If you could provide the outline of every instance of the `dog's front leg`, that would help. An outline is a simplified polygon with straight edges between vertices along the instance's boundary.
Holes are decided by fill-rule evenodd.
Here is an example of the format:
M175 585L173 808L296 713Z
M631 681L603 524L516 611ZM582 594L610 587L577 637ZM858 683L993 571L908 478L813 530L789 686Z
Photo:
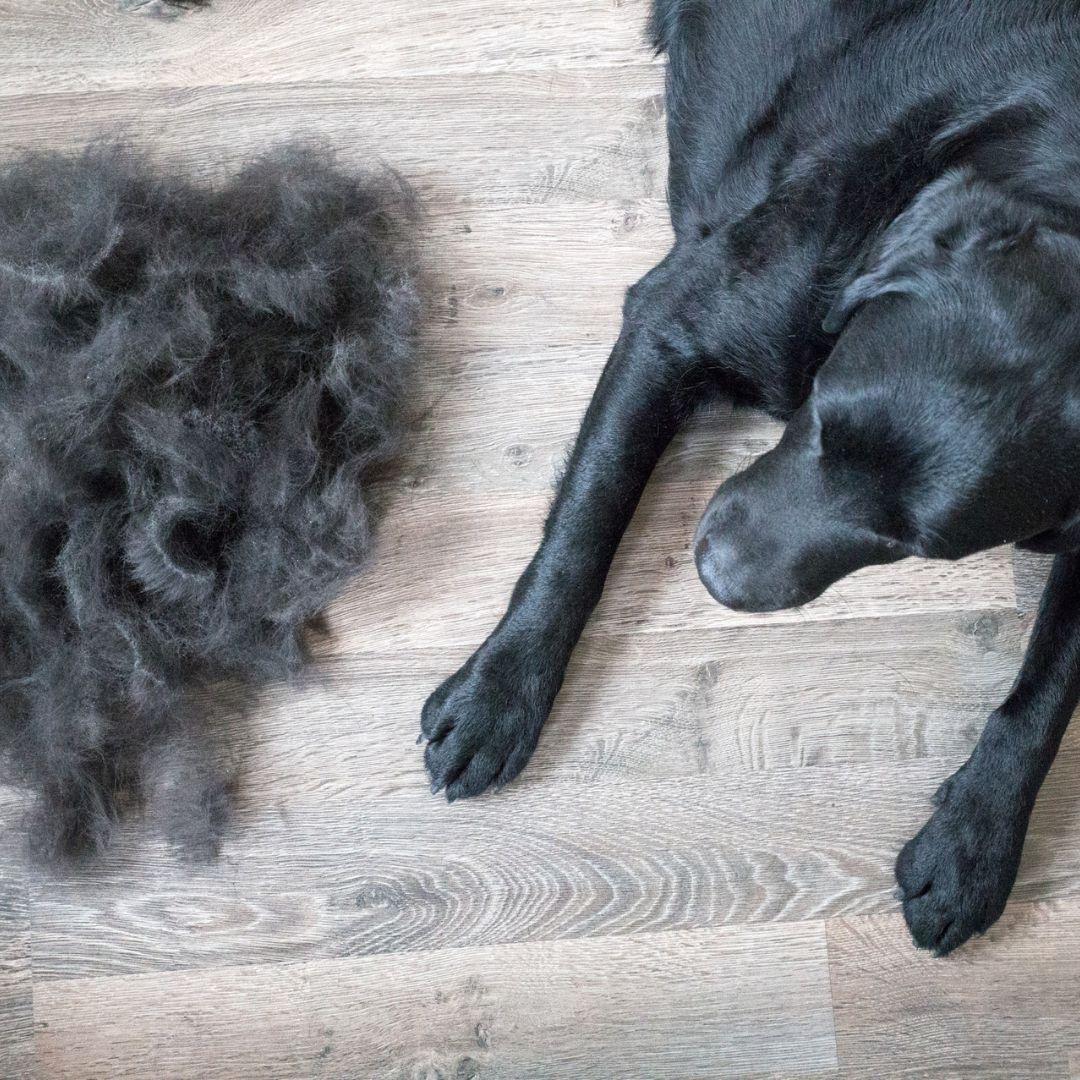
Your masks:
M1056 558L1020 675L1006 701L991 717L969 761L941 787L936 798L938 809L923 829L900 853L896 870L903 898L904 913L916 943L944 955L976 933L983 933L1001 916L1017 873L1031 810L1080 697L1080 554L1064 554Z
M568 659L601 593L612 558L652 470L688 408L704 379L690 376L699 354L685 321L662 307L671 278L663 263L629 293L622 332L591 401L544 529L541 545L516 586L507 611L493 633L461 669L433 693L422 712L422 734L429 740L424 757L435 791L445 788L448 799L476 795L490 786L505 784L519 773L533 751L562 682Z

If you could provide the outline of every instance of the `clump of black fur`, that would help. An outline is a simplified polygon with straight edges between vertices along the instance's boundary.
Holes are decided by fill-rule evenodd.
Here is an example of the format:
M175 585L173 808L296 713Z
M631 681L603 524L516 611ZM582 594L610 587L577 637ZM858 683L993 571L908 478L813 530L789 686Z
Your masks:
M292 146L263 157L218 190L164 177L123 147L94 148L77 157L35 154L0 169L0 747L41 796L34 841L48 858L102 845L121 804L162 773L164 754L178 763L165 782L173 835L194 848L215 846L224 818L226 786L201 738L191 691L221 678L256 683L286 675L302 662L301 628L362 564L373 542L365 485L398 446L418 302L410 237L414 203L404 183L390 175L349 176L323 150Z

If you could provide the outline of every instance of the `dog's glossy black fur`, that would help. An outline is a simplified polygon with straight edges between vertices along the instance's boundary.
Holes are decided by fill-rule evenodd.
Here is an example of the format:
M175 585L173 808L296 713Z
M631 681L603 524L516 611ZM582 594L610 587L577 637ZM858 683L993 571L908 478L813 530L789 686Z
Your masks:
M1007 541L1058 554L1027 657L1011 695L992 716L968 763L940 788L935 815L901 853L896 867L906 916L917 944L945 954L999 917L1013 885L1031 809L1080 693L1080 209L1080 4L1072 0L657 0L651 25L657 48L667 53L671 212L677 241L666 259L628 292L623 330L589 408L537 552L497 628L462 669L432 694L421 720L433 786L454 799L508 782L525 766L558 691L571 651L602 590L609 563L648 476L679 423L701 400L724 394L790 421L779 446L721 487L702 518L695 549L702 582L721 603L744 610L800 606L858 567L912 557L956 559Z

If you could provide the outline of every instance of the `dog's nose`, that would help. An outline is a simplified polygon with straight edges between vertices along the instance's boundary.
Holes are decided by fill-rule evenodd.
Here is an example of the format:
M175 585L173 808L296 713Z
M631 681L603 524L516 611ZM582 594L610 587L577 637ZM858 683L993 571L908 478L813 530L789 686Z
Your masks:
M726 538L706 533L698 541L695 547L695 559L700 579L712 597L724 606L737 611L752 610L754 606L753 583L748 569L740 558L734 544Z
M746 546L711 528L701 534L695 546L695 559L700 579L712 597L722 605L735 611L760 613L778 611L800 606L808 601L809 595L794 582L780 567L746 555Z

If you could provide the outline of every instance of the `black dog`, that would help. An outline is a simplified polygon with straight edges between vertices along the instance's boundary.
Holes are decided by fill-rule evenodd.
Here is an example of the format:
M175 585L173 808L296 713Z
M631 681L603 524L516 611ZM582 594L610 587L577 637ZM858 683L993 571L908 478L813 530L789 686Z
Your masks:
M779 446L720 488L701 521L695 549L701 578L717 601L757 612L802 605L857 568L915 557L955 559L1007 542L1058 554L1027 657L1012 693L991 718L968 763L940 788L937 811L896 863L907 921L918 944L945 954L999 918L1015 878L1030 812L1080 694L1080 190L1080 4L1055 0L656 0L651 26L657 48L668 55L669 193L676 243L666 259L628 292L623 330L591 403L537 551L497 628L470 660L429 699L422 720L432 784L453 799L508 782L525 766L558 691L571 651L600 595L609 563L649 475L682 418L709 395L726 394L790 421Z

